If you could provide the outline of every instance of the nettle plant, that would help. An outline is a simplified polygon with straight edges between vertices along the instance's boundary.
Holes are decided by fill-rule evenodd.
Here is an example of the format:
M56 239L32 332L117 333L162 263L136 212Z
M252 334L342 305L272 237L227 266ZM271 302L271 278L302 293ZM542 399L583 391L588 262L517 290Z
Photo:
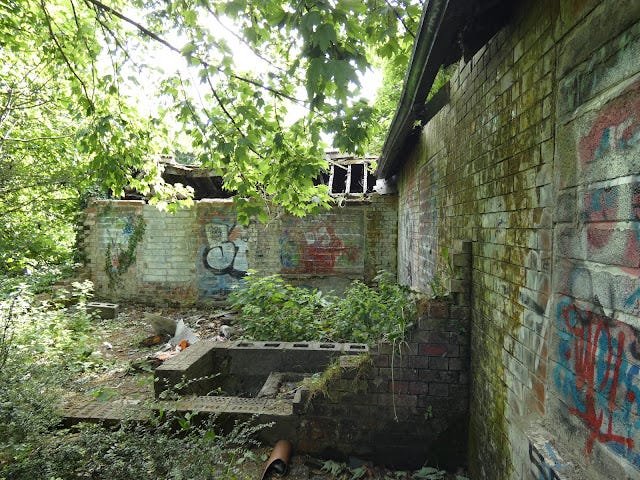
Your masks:
M229 298L231 305L240 311L245 337L255 340L359 342L372 344L383 340L396 344L403 340L405 331L412 325L416 314L415 300L411 291L406 287L396 284L392 275L382 271L371 286L357 280L353 282L341 297L332 294L324 295L320 290L289 285L278 275L260 277L254 272L249 272L243 285L234 289Z

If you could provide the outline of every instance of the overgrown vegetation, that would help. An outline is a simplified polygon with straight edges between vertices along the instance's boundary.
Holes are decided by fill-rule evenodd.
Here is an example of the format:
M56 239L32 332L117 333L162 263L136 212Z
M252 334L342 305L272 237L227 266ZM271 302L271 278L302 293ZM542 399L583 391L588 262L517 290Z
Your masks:
M396 283L394 276L384 272L376 276L374 285L369 286L360 281L354 281L342 296L325 295L319 290L289 285L278 275L262 277L250 272L244 285L234 290L229 297L230 304L241 312L244 334L248 339L261 340L354 342L370 344L385 340L396 344L404 339L404 333L413 323L416 309L411 290Z
M435 271L429 283L430 288L434 297L443 297L449 293L449 283L453 276L453 267L449 255L449 251L447 247L443 247L441 251Z
M126 423L114 429L93 425L84 425L71 429L60 429L61 416L60 407L66 390L79 375L89 372L99 373L110 367L99 353L95 332L96 319L87 313L86 302L92 293L90 282L74 283L68 291L38 296L33 295L34 284L42 289L42 282L34 276L24 278L30 282L11 286L5 281L0 287L0 383L3 387L0 391L0 479L25 480L81 478L110 479L125 478L148 479L166 478L173 479L246 478L242 472L242 464L252 456L253 434L261 427L249 422L236 424L229 432L223 433L214 427L213 420L197 425L169 412L164 412L162 421L158 418L145 425Z
M70 430L60 430L48 436L46 442L39 442L16 461L3 465L0 471L0 477L9 479L31 479L74 478L155 480L159 478L206 480L213 478L230 479L246 478L242 472L241 466L244 461L253 457L250 448L256 446L253 436L260 427L254 427L249 422L237 423L229 433L218 433L213 418L198 426L190 426L177 432L170 427L171 423L166 421L153 421L147 425L124 423L114 429L85 424Z
M343 356L339 357L330 363L324 371L316 373L304 379L302 383L308 390L307 403L310 403L315 397L320 396L330 397L330 391L331 385L342 377L345 370L351 370L354 374L351 383L352 387L352 391L366 391L366 382L362 380L372 365L371 357L368 353L355 356L345 357L344 358L348 358L348 365L343 364Z
M0 3L0 35L3 57L0 74L0 218L8 225L0 236L0 269L21 270L20 263L41 256L57 263L73 245L73 217L89 191L120 197L128 186L148 196L162 208L187 204L186 189L171 189L161 181L156 155L177 153L222 175L226 190L238 192L234 199L242 223L253 217L269 220L268 205L275 204L298 216L327 207L331 201L326 186L313 183L325 165L325 138L333 137L333 147L356 154L366 153L372 126L378 124L378 116L360 87L362 75L381 58L393 63L399 71L407 65L420 20L423 3L417 0L382 1L260 1L235 0L186 2L70 0L20 0Z
M448 473L444 470L426 466L413 472L407 471L392 471L384 469L381 472L380 469L366 463L359 466L353 466L343 463L330 460L323 463L321 470L330 474L337 480L381 479L388 480L469 480L466 476Z
M115 288L121 280L121 276L128 271L129 267L136 261L136 250L139 244L143 239L146 227L146 224L143 217L139 216L132 228L126 244L126 249L121 245L116 245L108 244L105 253L105 271L109 279L108 284L110 289Z

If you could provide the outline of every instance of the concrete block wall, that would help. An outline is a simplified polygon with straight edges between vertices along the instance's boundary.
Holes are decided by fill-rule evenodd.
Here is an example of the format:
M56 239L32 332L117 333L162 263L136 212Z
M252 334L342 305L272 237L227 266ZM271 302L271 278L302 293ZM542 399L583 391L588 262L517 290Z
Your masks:
M637 224L640 141L640 61L640 3L632 1L522 1L511 21L467 62L461 61L451 81L451 101L424 127L420 144L408 158L399 178L398 274L401 281L425 293L443 272L443 249L460 239L472 241L471 307L472 329L471 360L472 369L470 455L472 479L584 478L640 478L639 372L636 334L640 325L640 247ZM542 427L532 436L530 426L540 421ZM542 455L543 448L556 453Z
M321 214L304 218L284 216L266 225L252 223L248 226L238 226L232 200L204 200L196 202L195 206L172 214L160 211L140 201L94 201L87 207L84 223L84 245L86 266L100 296L111 299L130 299L146 302L203 302L225 298L233 286L241 281L248 270L252 269L263 275L280 273L292 283L313 286L327 291L344 289L353 279L370 281L381 268L395 274L396 261L395 246L397 235L397 197L376 195L362 201L348 201L344 207L338 207ZM111 284L107 269L114 271L122 252L126 252L135 227L140 220L144 221L145 233L135 252L135 262ZM109 245L113 258L105 259Z

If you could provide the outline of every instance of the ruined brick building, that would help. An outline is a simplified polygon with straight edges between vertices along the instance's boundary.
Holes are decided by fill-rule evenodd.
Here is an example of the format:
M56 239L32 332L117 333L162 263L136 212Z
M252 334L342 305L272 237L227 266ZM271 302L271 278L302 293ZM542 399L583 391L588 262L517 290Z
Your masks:
M279 273L318 286L357 278L368 280L381 268L397 273L400 282L428 293L455 245L471 242L471 382L469 422L469 465L473 479L640 479L640 120L640 3L636 0L486 0L428 0L425 8L400 104L386 140L377 176L397 183L397 195L370 196L317 217L302 219L281 218L267 228L236 226L230 201L204 201L169 218L141 202L101 202L88 209L86 242L89 265L98 288L107 289L104 249L112 244L106 263L117 261L117 249L126 249L139 216L147 222L137 262L123 276L119 295L194 301L219 298L248 268ZM448 85L425 104L436 72L445 64L455 69Z

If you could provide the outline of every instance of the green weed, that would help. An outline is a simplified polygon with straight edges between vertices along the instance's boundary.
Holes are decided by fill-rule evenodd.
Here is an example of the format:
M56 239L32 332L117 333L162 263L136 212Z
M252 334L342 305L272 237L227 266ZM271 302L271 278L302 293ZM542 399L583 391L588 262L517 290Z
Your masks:
M7 289L0 299L0 324L8 332L1 337L5 347L4 368L0 369L0 451L0 479L39 480L78 478L111 479L123 478L149 479L244 479L241 466L251 455L250 450L256 446L255 435L265 425L255 425L255 419L236 423L229 431L221 432L215 426L215 418L197 421L191 416L165 410L145 425L125 422L115 429L94 425L82 425L69 430L57 430L61 421L60 407L65 385L69 385L79 373L103 369L105 363L96 352L94 327L95 321L86 311L86 300L91 296L91 284L86 282L72 285L70 292L62 292L46 302L36 302L28 285L13 290ZM109 401L117 393L108 387L97 387L90 392L97 401Z
M383 340L395 343L403 340L405 331L413 324L416 308L412 293L409 289L395 283L393 276L383 272L375 278L375 284L370 286L355 280L341 297L324 294L319 290L287 285L279 275L260 277L251 272L247 277L245 284L232 292L228 300L241 313L245 337L255 340L353 342L372 344Z

